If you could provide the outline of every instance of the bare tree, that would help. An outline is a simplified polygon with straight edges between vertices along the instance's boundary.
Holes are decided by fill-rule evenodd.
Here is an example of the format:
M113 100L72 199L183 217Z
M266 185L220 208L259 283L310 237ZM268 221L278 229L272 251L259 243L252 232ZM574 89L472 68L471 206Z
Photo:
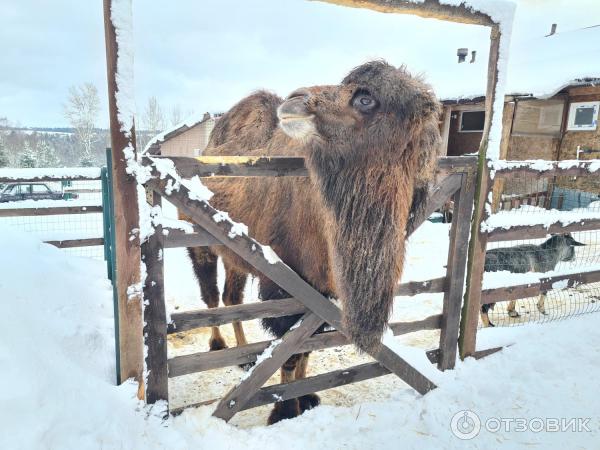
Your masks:
M65 116L75 130L77 138L82 147L83 153L81 156L81 161L88 161L93 160L92 151L93 145L96 138L95 125L99 112L100 106L100 102L97 89L92 83L85 83L79 86L71 86L69 90L69 94L67 102L64 106L64 112Z
M151 138L165 129L166 125L164 112L155 96L150 97L142 115L141 128L137 133L137 140L140 149L143 149Z
M176 104L172 109L171 112L171 116L170 121L172 126L174 126L182 122L183 118L183 115L180 104Z

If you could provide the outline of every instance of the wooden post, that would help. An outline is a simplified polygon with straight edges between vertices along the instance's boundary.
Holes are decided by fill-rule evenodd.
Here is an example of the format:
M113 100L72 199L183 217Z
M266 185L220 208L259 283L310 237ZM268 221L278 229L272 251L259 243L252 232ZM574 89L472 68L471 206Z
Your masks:
M489 134L494 112L493 106L495 101L498 76L497 64L499 55L500 35L499 25L493 25L491 32L491 39L488 66L488 80L485 104L485 120L484 131L479 151L479 158L474 210L468 254L466 290L461 317L459 344L460 357L463 359L474 354L476 349L476 335L481 301L482 281L484 269L485 255L487 244L487 234L481 231L481 223L486 219L486 202L488 194L491 190L487 154Z
M129 286L140 286L140 250L139 235L133 231L139 229L139 218L137 194L137 184L136 179L126 173L127 160L123 150L129 147L135 149L135 131L133 126L126 132L122 130L119 118L119 110L116 96L118 89L116 78L118 47L115 29L111 19L111 0L103 0L106 50L108 93L111 136L113 191L114 195L115 243L116 284L118 306L119 340L118 366L120 370L117 381L120 383L132 377L139 383L138 397L143 398L143 380L142 309L140 292L128 292Z
M475 178L473 173L469 172L462 175L462 184L460 190L454 194L454 212L450 235L450 245L447 262L446 289L444 293L443 310L440 339L440 358L438 362L438 369L443 370L454 368L459 330L461 303L466 269L467 255L464 250L468 245L475 184Z
M499 159L505 160L508 159L508 152L510 144L510 140L515 110L515 101L511 102L505 103L504 107L502 123L502 135L500 147ZM499 208L501 196L504 189L505 179L500 178L494 181L492 196L492 212L497 212Z
M442 124L442 128L441 132L442 138L441 150L439 154L441 156L446 156L448 152L448 147L449 137L451 118L452 111L451 106L444 106L443 113Z
M163 261L164 251L163 243L164 237L161 225L156 225L153 234L141 245L142 259L146 266L147 275L144 284L144 297L145 301L144 316L144 341L147 348L146 366L147 370L146 400L149 405L161 400L168 401L167 341L167 331L166 312L164 292L164 265ZM161 197L153 190L150 194L152 201L152 206L161 206Z

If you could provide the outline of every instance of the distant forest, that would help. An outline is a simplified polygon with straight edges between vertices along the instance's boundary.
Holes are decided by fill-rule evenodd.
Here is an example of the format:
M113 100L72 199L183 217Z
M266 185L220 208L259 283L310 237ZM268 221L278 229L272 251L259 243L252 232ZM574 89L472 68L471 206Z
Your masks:
M71 128L13 128L0 126L0 167L70 167L93 166L97 167L106 165L106 148L110 146L110 137L109 130L103 129L94 129L90 155L87 156L75 134L75 130ZM151 133L138 132L137 134L143 134L142 140L146 141L152 136L146 136Z

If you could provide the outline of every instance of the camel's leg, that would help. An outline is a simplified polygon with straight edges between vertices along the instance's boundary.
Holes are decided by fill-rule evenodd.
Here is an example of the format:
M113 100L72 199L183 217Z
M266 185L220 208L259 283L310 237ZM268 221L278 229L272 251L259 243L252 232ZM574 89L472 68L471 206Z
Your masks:
M217 281L217 256L207 248L201 247L187 248L192 262L194 271L200 286L202 299L209 308L214 308L219 306L219 291ZM211 336L209 342L210 351L227 348L225 340L222 336L218 326L213 326L211 329Z
M301 412L314 408L320 404L320 397L315 394L308 394L302 396L298 398ZM310 353L306 352L300 356L298 363L296 367L295 378L297 380L305 378L307 370L308 362Z
M519 313L516 310L516 300L511 300L508 305L507 310L509 316L514 318L519 317Z
M247 274L236 270L226 265L226 277L223 295L223 302L226 306L242 304L243 300L244 290L247 278ZM239 346L246 345L247 342L241 322L237 321L232 323L238 347Z
M282 420L292 418L298 416L302 412L300 408L298 398L276 402L273 409L270 414L268 420L269 425L276 423ZM281 383L286 383L294 381L298 362L302 355L292 355L281 368Z
M548 314L547 313L545 310L545 304L546 294L540 294L537 304L537 308L540 313L544 315Z

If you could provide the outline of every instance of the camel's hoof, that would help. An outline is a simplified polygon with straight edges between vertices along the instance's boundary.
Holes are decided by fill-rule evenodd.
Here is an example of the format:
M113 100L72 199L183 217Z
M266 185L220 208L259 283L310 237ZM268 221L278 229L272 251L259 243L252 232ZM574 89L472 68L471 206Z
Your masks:
M293 418L299 416L301 412L298 399L292 399L281 402L276 403L274 408L271 412L268 419L268 425L274 424L282 420L287 419Z
M209 344L210 351L213 351L220 350L228 348L227 344L226 343L223 339L210 339Z
M255 365L255 362L249 362L247 363L241 364L240 363L238 367L247 372L248 371L252 369Z
M513 318L515 318L520 317L519 313L515 310L510 310L509 312L508 310L508 315Z
M548 313L544 310L546 309L538 309L539 312L543 315L548 315Z
M491 322L488 322L488 325L486 326L491 327L495 327L495 324Z
M300 410L303 412L314 408L320 405L320 397L315 394L308 394L298 398L299 402Z

